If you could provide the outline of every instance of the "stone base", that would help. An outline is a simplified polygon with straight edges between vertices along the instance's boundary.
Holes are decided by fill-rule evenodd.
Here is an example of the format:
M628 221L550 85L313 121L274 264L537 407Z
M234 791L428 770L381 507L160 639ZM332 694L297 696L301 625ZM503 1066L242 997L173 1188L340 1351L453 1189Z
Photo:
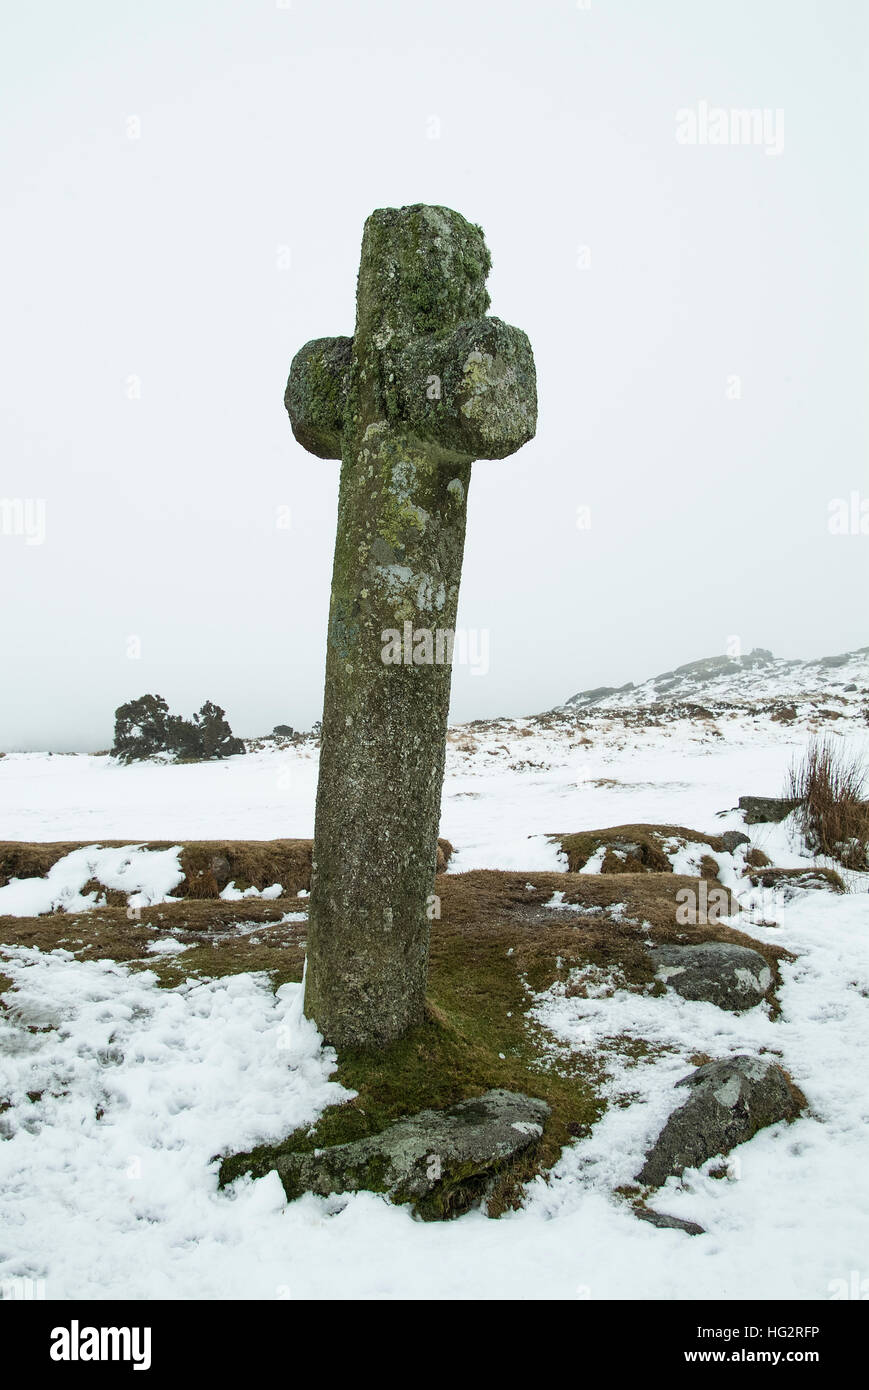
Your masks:
M445 1110L426 1110L400 1120L375 1136L306 1153L283 1154L273 1162L290 1201L307 1191L322 1195L368 1190L383 1193L398 1203L412 1202L416 1213L425 1219L446 1219L460 1214L483 1200L488 1183L510 1163L537 1144L550 1109L546 1102L514 1092L493 1089L478 1098L465 1100Z

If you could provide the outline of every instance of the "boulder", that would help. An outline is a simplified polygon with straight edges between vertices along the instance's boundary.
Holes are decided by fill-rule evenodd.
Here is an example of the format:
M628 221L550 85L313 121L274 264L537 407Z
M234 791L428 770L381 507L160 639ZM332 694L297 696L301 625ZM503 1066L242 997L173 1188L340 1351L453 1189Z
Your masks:
M764 998L772 983L773 977L767 962L759 952L737 944L713 942L686 946L659 946L651 949L650 954L659 978L686 999L707 1001L732 1012L741 1012L756 1005Z
M784 798L776 798L749 796L740 796L738 800L738 808L743 811L745 823L749 825L761 823L780 822L799 804L796 800Z
M740 831L731 830L724 833L719 837L725 851L732 854L741 845L750 843L749 837Z
M735 1146L748 1140L760 1129L783 1120L793 1120L800 1112L800 1101L786 1074L775 1062L758 1057L741 1055L705 1064L678 1082L677 1088L686 1087L689 1094L684 1104L673 1112L650 1149L636 1180L655 1188L691 1167L697 1167L716 1155L729 1153Z
M413 1202L415 1212L425 1219L444 1219L459 1215L483 1199L490 1182L503 1168L537 1144L550 1109L546 1101L499 1089L441 1110L426 1110L397 1121L377 1135L309 1152L278 1155L273 1162L289 1201L308 1191L321 1195L367 1190L384 1193L397 1203Z

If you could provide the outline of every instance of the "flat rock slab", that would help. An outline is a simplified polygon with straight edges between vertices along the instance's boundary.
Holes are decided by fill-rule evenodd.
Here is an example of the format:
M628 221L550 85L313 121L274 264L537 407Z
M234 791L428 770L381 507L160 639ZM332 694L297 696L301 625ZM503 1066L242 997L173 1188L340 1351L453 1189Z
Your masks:
M399 1120L378 1135L309 1152L277 1156L274 1164L290 1201L307 1191L322 1195L368 1190L386 1194L397 1203L413 1202L416 1213L426 1219L443 1219L461 1214L481 1200L490 1181L506 1166L538 1143L551 1108L546 1102L518 1093L497 1089L442 1110L426 1110Z
M704 943L685 946L659 946L649 952L658 977L686 999L707 1001L733 1012L741 1012L756 1005L764 998L772 983L772 972L761 953L740 945L725 943Z
M775 1063L762 1058L742 1055L705 1064L678 1082L676 1086L689 1089L688 1099L670 1117L646 1156L644 1165L637 1176L639 1182L656 1187L664 1183L668 1177L680 1175L686 1168L697 1167L718 1154L727 1154L737 1145L748 1140L760 1129L778 1122L796 1118L800 1109L799 1101L782 1068Z

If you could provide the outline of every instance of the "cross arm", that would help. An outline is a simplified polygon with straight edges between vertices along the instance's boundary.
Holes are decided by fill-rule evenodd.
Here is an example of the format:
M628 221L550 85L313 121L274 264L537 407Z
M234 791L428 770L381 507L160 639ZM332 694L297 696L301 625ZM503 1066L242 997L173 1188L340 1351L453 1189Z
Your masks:
M321 458L338 459L342 453L342 435L352 353L352 337L333 337L313 340L304 345L293 358L284 398L294 436L305 449Z
M468 459L501 459L515 452L535 435L537 414L536 373L532 349L527 334L493 316L461 323L447 335L414 341L402 351L398 373L401 416L420 437L439 445L449 452Z

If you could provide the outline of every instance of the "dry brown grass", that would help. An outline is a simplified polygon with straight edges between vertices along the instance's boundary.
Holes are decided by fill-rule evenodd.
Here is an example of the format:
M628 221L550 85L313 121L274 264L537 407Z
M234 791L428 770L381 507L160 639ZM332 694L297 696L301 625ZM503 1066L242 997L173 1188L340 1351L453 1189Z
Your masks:
M621 825L569 834L558 834L550 836L567 856L569 872L577 873L600 847L607 846L600 870L601 874L660 873L673 872L670 860L663 846L665 841L675 839L691 844L706 844L716 853L723 853L725 848L721 837L675 825L647 824L642 823ZM719 864L709 855L704 855L700 863L701 877L712 880L718 877Z
M746 851L745 858L746 867L757 868L762 868L770 865L771 861L767 855L761 850L755 847L751 847Z
M279 882L284 895L294 896L301 890L310 890L313 841L305 838L264 841L217 840L184 842L179 861L185 875L174 896L196 899L216 899L229 882L234 881L236 888L242 890L252 887L262 890ZM109 847L119 847L142 842L147 849L165 850L182 841L158 841L102 840L95 842L0 842L0 887L13 878L42 877L59 860L73 851L95 843ZM438 839L437 872L445 872L454 849L448 840ZM118 905L121 894L110 895L94 878L88 885L88 891L99 889L109 905Z
M804 868L779 868L771 866L765 869L756 869L749 874L750 883L755 887L774 888L783 883L793 882L798 886L825 888L836 893L847 893L847 887L839 874L830 867L808 865Z
M869 805L866 800L867 768L863 757L835 740L821 737L811 742L801 760L792 764L788 774L786 796L798 803L797 812L807 844L813 853L836 859L849 869L862 870L869 866Z
M0 959L3 945L34 947L46 953L61 947L81 959L94 960L111 959L133 968L155 970L162 984L174 986L190 976L219 976L264 970L270 973L275 987L289 980L301 980L307 921L281 923L285 913L305 912L305 900L285 898L274 900L248 899L238 902L194 899L142 908L138 917L131 917L125 907L101 907L85 913L56 913L30 918L0 917ZM190 948L181 955L164 957L147 952L148 943L169 931Z

